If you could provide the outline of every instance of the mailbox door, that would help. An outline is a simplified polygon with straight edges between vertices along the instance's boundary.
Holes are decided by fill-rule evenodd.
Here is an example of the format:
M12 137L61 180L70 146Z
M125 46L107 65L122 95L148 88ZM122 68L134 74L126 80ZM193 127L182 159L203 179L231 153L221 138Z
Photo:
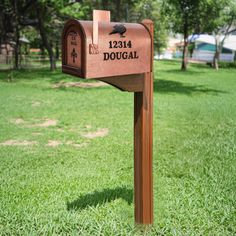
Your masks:
M70 26L66 27L63 33L62 52L62 70L67 73L82 77L84 76L84 75L85 54L84 49L85 49L84 45L84 41L83 32L81 31L81 27L77 27L78 23L77 21L70 21Z

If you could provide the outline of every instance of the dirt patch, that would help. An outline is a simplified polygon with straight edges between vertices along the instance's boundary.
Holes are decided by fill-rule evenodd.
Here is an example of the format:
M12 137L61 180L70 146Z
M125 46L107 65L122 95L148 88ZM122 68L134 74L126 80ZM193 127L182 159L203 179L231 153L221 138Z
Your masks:
M56 126L58 122L59 121L51 119L47 119L42 123L41 123L30 125L30 127L43 127Z
M97 82L69 82L63 83L63 82L53 85L53 88L72 87L89 88L102 87L107 86L109 85L103 82L99 81Z
M23 124L25 121L24 120L20 118L15 118L17 119L11 119L11 123L18 124Z
M20 118L15 118L17 119L11 119L10 122L14 124L21 125L19 124L23 124L27 127L43 127L56 126L58 122L57 120L51 119L45 119L42 121L38 120L34 120L37 122L41 122L39 123L27 125L30 123L28 122L27 122L24 120Z
M49 140L46 146L51 147L56 147L62 144L62 142L57 140Z
M77 148L79 148L84 147L88 145L87 143L83 143L79 144L73 144L71 145Z
M31 106L34 107L38 107L42 104L40 102L36 101L34 101Z
M57 132L65 132L65 130L61 128L56 129Z
M0 145L7 146L28 146L37 144L37 143L36 141L32 141L22 140L24 141L16 140L6 140L5 142L1 143L0 144Z
M75 142L71 141L67 141L66 143L67 145L71 145Z
M91 139L99 137L103 137L108 135L109 131L107 128L101 128L94 132L89 132L81 135L84 137Z
M75 128L71 128L67 131L73 132L77 132L77 129Z
M74 147L79 148L83 147L87 145L87 143L82 143L78 144L73 141L68 141L64 143L58 140L49 140L47 144L46 145L46 146L51 147L57 147L57 146L65 144L65 145L69 145Z
M74 141L68 141L64 144L69 145L70 145L77 148L80 148L88 145L88 143L82 143L78 144L73 142Z
M35 132L31 134L34 136L41 136L43 134L39 132Z

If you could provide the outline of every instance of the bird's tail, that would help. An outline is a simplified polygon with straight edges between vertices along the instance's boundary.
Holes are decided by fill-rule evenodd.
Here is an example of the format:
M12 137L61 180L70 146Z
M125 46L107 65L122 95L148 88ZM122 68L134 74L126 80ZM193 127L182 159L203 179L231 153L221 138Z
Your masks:
M113 31L108 34L110 35L117 33L115 32L117 31Z

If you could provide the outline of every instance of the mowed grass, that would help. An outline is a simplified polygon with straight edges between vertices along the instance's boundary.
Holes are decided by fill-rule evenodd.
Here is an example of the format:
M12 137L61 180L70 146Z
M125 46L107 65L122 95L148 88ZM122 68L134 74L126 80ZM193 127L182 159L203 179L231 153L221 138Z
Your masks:
M223 69L216 71L202 65L190 65L188 72L179 71L180 63L171 61L155 62L154 101L154 134L153 157L155 222L153 227L141 228L134 225L133 178L133 94L120 91L110 86L94 88L52 88L59 82L84 81L61 73L60 70L52 73L44 69L38 70L13 72L13 82L7 82L7 72L0 72L0 211L0 235L225 235L236 235L236 69ZM92 139L88 134L95 134Z

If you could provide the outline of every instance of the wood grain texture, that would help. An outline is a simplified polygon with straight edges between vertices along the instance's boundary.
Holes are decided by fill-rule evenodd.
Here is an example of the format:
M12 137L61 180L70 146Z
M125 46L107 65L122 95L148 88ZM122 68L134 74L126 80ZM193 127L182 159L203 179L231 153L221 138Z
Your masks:
M93 44L98 45L98 39L99 41L98 34L99 36L98 29L99 31L98 27L99 27L98 23L101 22L110 22L110 11L98 10L93 10L93 36L92 41L93 39Z
M152 72L148 73L145 73L144 86L144 92L135 92L134 95L134 174L135 196L135 219L136 223L147 224L153 224L153 196L152 163L152 111L153 107L152 103L153 99L153 95L152 90L153 90L152 81Z
M143 88L143 92L134 92L134 178L135 200L135 222L141 224L153 224L153 184L152 163L153 137L152 133L153 127L153 73L151 72L145 73ZM153 44L153 25L152 21L148 20L143 22L150 32L150 34L152 37L152 46ZM154 57L150 58L152 65L153 61L153 58ZM153 52L153 45L151 49Z
M70 20L65 24L62 39L62 68L65 73L70 73L70 68L75 67L72 70L72 74L76 76L75 71L82 71L77 76L79 77L92 79L133 74L141 74L150 71L150 50L151 44L150 35L147 29L143 24L131 23L107 22L105 21L99 22L98 40L98 44L93 44L93 21L86 21ZM81 38L79 40L81 47L76 48L67 46L69 41L67 35L74 32L78 32ZM114 29L115 25L123 24L126 29L124 37L121 37L118 33L110 34ZM71 56L74 49L77 55L75 62ZM77 63L79 58L81 58L81 64Z
M65 73L74 75L80 77L84 77L86 72L85 67L86 69L86 58L87 58L86 54L85 39L85 35L83 29L80 25L79 21L75 20L69 20L65 25L63 30L62 37L62 72ZM72 63L68 60L70 56L73 51L73 47L71 51L71 46L69 46L70 40L68 40L68 36L71 32L75 32L79 35L79 40L77 39L79 43L78 47L75 47L76 53L77 53L77 57L75 63Z
M143 91L144 75L145 74L138 74L136 75L117 76L101 78L98 79L100 80L114 86L122 91L135 92L139 92Z
M110 84L123 91L134 92L134 167L135 211L135 222L142 224L153 224L153 194L152 159L152 146L153 106L153 38L153 22L150 20L144 20L142 24L124 23L127 30L125 38L115 35L109 34L116 23L112 23L104 22L100 24L99 33L99 53L89 54L89 47L92 43L92 22L71 20L66 25L63 32L62 49L62 68L63 72L85 78L95 78ZM122 41L129 40L132 42L132 48L111 49L115 51L121 50L121 52L130 51L136 51L139 57L134 60L104 60L104 53L110 50L109 46L111 42L116 40ZM71 32L75 32L80 36L80 40L75 41L80 45L77 50L72 46L67 46L72 40L66 36ZM80 50L81 55L71 59L71 57L74 50L78 54ZM75 61L78 57L81 61Z

